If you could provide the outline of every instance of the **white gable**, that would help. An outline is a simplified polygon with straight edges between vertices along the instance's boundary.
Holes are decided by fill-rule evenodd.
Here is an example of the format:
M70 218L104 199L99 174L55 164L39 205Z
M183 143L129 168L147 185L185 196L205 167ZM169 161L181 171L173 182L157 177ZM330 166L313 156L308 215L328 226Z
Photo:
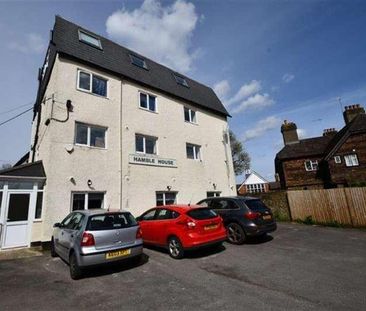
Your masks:
M244 182L243 184L245 185L256 184L265 184L269 182L267 181L263 178L254 172L252 172L249 176Z

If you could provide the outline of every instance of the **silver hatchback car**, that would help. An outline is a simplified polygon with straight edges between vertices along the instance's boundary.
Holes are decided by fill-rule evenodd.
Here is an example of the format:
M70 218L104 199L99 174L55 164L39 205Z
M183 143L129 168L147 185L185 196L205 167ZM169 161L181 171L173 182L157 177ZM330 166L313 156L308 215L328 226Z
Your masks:
M59 256L69 264L71 278L76 279L80 278L85 267L97 265L134 257L136 258L141 257L143 250L143 244L141 230L138 224L132 214L126 211L116 212L110 212L103 209L95 209L91 210L85 210L75 211L71 213L60 223L55 223L51 243L51 253L52 257Z

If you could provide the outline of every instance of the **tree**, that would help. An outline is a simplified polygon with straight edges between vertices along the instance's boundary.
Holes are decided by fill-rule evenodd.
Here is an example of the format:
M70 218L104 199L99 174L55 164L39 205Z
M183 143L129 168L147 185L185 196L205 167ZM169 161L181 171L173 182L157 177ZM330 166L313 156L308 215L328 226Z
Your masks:
M240 175L246 170L250 168L250 162L251 160L249 155L246 151L242 143L238 140L237 139L234 133L230 130L229 132L231 147L232 156L235 175Z
M9 163L4 163L6 164L2 164L0 170L2 170L7 169L12 167L13 166Z

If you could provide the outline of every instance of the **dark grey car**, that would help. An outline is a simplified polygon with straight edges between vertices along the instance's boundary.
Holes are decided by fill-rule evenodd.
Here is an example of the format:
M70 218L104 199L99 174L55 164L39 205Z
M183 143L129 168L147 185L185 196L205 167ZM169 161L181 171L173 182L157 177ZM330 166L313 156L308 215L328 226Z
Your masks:
M216 212L223 218L225 226L227 230L227 235L228 241L234 244L243 244L248 236L260 236L276 230L277 226L271 210L259 199L254 197L246 197L238 196L236 197L216 197L204 199L197 203L198 205L207 206L214 210Z
M85 210L75 211L71 213L60 223L55 223L51 243L51 254L53 257L58 255L70 265L70 274L73 279L77 279L82 276L82 272L85 267L108 263L128 258L141 256L143 251L143 245L140 227L131 213L123 211L119 212L109 212L103 209L95 209L91 210Z

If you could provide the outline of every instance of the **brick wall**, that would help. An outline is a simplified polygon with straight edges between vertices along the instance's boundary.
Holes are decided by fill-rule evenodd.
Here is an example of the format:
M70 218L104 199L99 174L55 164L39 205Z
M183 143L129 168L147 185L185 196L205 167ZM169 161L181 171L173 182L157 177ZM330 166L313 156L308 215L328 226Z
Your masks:
M340 156L342 163L336 164L333 156L329 161L328 162L329 167L331 182L334 183L344 185L351 185L363 182L366 182L366 133L364 134L354 135L349 137L345 142L334 155L335 156ZM359 166L347 167L345 161L344 156L350 154L357 154Z
M287 192L285 191L277 191L273 192L261 193L256 194L252 194L250 195L255 196L261 199L272 211L277 221L290 221L291 219L290 215L288 202L287 197Z
M296 159L285 161L283 162L284 176L285 184L286 188L291 189L297 189L297 188L301 189L305 188L310 189L323 188L324 183L322 179L319 175L319 171L306 171L304 163L306 160L310 160L314 161L317 160L319 165L322 157L310 157L308 158Z

